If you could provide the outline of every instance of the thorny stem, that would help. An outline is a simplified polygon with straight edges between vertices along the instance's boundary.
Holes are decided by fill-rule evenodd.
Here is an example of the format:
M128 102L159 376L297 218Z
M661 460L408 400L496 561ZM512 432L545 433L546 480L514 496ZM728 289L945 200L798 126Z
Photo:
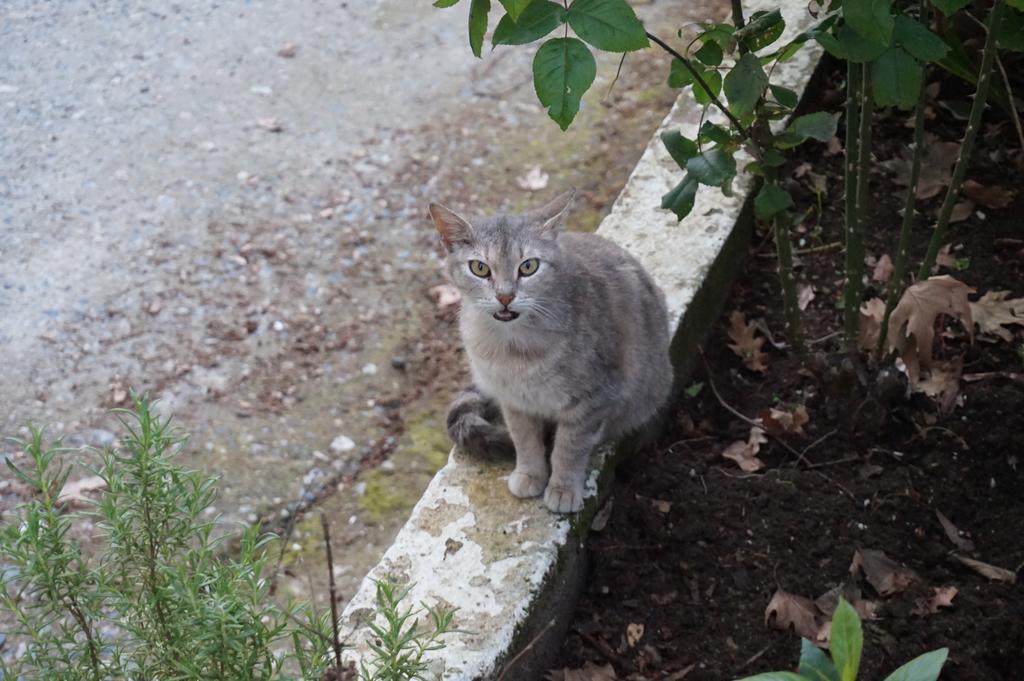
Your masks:
M913 153L909 181L904 201L902 221L893 269L888 284L886 295L886 305L875 353L876 362L881 360L887 338L888 322L902 288L909 258L909 250L913 220L915 216L916 195L923 155L924 124L926 99L926 79L922 77L916 109L913 136ZM927 26L929 22L928 0L920 0L920 20Z
M787 336L795 352L802 360L807 354L801 324L801 318L795 281L792 250L789 234L790 214L786 209L776 214L772 220L778 263L778 270L783 296L784 314L787 330ZM765 185L778 185L777 168L765 167Z
M746 138L751 138L751 131L739 121L728 109L713 92L701 75L693 66L691 61L652 33L648 31L646 34L648 38L676 59L680 61L695 81L708 96L717 109L722 112L734 127Z
M918 279L924 279L929 276L940 249L944 246L950 218L964 180L984 109L986 105L996 51L996 36L1005 4L1005 0L995 0L986 22L987 34L983 50L976 91L965 132L949 186L940 210L928 248L918 274Z
M863 108L866 88L864 67L860 64L847 61L847 90L844 188L845 192L845 241L846 249L845 266L846 276L843 299L843 326L845 343L849 348L855 344L861 293L863 266L863 243L861 189L861 173L865 167L861 161L865 144L861 137L865 115Z

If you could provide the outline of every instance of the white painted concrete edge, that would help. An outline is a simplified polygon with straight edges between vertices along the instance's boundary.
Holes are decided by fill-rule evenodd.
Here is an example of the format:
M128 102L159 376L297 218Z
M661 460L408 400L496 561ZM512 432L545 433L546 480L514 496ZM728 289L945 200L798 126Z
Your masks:
M437 473L389 549L364 580L342 615L349 658L369 660L367 619L374 616L375 580L386 578L411 586L407 604L446 604L457 607L456 625L464 632L447 637L445 649L427 655L432 672L440 679L494 679L551 617L565 621L573 606L570 585L581 571L579 557L601 488L609 487L609 449L595 454L588 485L588 505L575 517L557 516L547 511L541 500L517 500L507 492L506 483L512 462L473 461L454 451L447 465ZM659 209L661 197L678 182L682 174L663 147L658 134L665 129L680 129L685 136L696 137L701 111L689 91L682 94L649 144L598 233L624 246L640 259L666 293L672 331L680 332L680 322L692 323L686 313L730 237L756 179L740 171L729 197L715 188L700 187L692 213L680 223L670 212ZM809 43L795 58L775 68L773 81L802 93L821 55L815 44ZM803 0L784 0L780 8L786 20L788 38L811 24ZM540 678L539 670L521 671L522 658L509 671L505 679ZM748 11L777 7L760 0L748 4Z

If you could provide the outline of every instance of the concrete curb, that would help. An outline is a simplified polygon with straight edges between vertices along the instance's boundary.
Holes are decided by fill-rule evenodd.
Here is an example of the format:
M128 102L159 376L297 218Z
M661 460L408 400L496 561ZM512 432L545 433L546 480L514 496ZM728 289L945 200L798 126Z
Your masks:
M350 656L364 659L369 649L365 621L374 615L375 580L387 577L412 587L408 605L423 603L457 606L457 627L467 632L447 637L447 647L429 656L432 673L443 679L492 679L503 673L505 681L540 679L562 638L585 574L584 542L594 516L610 489L616 454L608 447L595 455L588 483L588 499L581 513L568 517L550 514L539 499L524 501L513 498L505 488L511 462L472 460L455 451L431 482L392 545L366 578L342 615ZM729 198L716 189L701 186L692 213L682 222L656 206L682 175L663 147L658 135L665 129L680 129L686 137L696 137L701 111L688 90L680 97L649 144L598 233L623 246L639 258L665 292L669 308L677 383L691 371L697 348L717 318L731 282L741 262L752 225L750 205L756 178L741 172ZM775 68L776 81L802 94L821 55L816 45L810 44L794 59ZM781 8L787 23L787 38L805 29L812 22L802 1L786 0ZM748 11L777 7L760 0L748 4Z

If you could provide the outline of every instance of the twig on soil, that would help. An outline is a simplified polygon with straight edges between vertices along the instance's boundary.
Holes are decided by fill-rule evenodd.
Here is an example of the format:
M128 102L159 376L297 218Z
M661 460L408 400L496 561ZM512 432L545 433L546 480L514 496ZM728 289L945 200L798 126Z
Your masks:
M861 457L856 455L833 460L810 464L806 465L809 470L837 465L859 461Z
M1024 374L1015 372L999 371L987 372L964 374L961 378L966 382L973 382L995 378L1003 378L1015 381L1024 381Z
M856 501L856 496L846 487L829 476L819 471L814 470L816 471L812 471L820 477L826 480L834 485L851 498L851 500Z
M533 647L547 631L553 627L556 621L553 617L540 632L531 639L529 643L507 663L504 666L496 681L503 681L507 673L523 655L533 648Z
M621 671L631 668L631 664L614 650L607 642L594 636L576 629L575 632L584 640L604 656L606 660Z
M736 670L736 674L741 672L759 659L772 649L781 640L786 640L785 637L780 636L756 653L750 657L741 665Z
M842 249L843 243L838 241L818 246L795 250L793 255L801 256L822 253L837 249ZM773 258L776 256L770 253L758 253L758 257Z
M801 459L809 469L818 465L807 462L806 457L807 452L822 443L837 432L837 430L833 429L805 447L801 452L797 464Z
M813 345L818 344L824 342L841 335L842 331L835 331L819 338L808 341L808 345Z
M321 512L320 517L324 538L329 579L329 589L333 647L336 667L339 673L342 669L342 646L340 640L339 624L337 608L337 599L332 548L331 544L329 524L325 514Z

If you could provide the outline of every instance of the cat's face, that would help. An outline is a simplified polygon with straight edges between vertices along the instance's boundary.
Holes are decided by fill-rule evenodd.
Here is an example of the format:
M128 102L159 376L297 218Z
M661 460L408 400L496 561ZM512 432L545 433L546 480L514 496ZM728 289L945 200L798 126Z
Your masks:
M470 222L442 206L431 204L430 213L448 254L447 269L452 282L461 291L463 309L473 311L493 321L494 325L512 328L558 326L560 321L555 310L561 261L557 237L574 194L570 191L540 209L520 215L491 217Z

